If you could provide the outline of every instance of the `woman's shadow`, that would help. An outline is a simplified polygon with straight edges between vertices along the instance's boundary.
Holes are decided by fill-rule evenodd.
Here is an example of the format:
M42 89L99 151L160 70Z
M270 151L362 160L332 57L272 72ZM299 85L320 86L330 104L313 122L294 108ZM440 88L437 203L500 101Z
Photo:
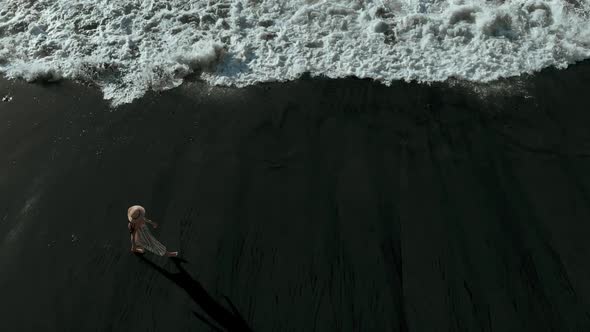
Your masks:
M209 318L193 311L195 316L216 331L246 331L251 332L253 331L227 296L224 297L231 309L230 311L214 299L197 280L193 279L191 275L183 268L182 263L187 263L186 260L179 258L170 258L176 266L179 272L175 273L170 272L151 261L142 255L137 255L140 259L178 286L184 289L193 300L205 313Z

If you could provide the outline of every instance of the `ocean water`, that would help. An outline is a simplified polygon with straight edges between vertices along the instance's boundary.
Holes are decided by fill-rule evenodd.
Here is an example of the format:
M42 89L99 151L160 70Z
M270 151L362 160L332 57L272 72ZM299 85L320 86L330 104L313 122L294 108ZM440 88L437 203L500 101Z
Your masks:
M245 86L261 82L293 80L306 73L334 78L351 76L374 79L387 85L396 80L434 82L452 79L468 82L491 82L501 78L536 72L547 67L561 68L590 57L590 0L332 0L86 0L0 0L0 71L5 77L25 79L29 81L72 79L96 83L113 106L130 102L151 90L161 91L178 86L189 76L201 78L213 85Z

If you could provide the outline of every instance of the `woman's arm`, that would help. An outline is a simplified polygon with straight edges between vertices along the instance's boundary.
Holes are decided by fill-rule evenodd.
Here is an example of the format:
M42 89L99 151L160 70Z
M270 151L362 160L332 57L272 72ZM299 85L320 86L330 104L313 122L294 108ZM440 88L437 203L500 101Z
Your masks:
M159 227L158 226L158 224L150 220L151 219L144 218L145 222L152 225L155 228Z

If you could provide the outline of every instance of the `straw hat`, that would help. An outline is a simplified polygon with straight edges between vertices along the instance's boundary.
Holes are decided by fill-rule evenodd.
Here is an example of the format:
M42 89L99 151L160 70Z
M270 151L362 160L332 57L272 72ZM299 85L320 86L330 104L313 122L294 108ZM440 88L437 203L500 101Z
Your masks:
M131 206L128 210L128 220L131 221L140 217L145 216L146 211L144 210L146 209L139 205L133 205L135 206ZM134 217L135 215L135 219Z

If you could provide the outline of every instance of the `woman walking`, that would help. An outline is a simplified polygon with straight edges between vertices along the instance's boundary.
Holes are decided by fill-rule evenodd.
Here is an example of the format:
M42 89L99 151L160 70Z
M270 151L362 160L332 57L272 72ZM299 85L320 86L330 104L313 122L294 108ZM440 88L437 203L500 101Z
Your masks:
M158 224L150 220L145 217L146 211L142 206L135 205L128 208L128 228L131 235L131 252L143 254L146 250L160 256L173 257L178 256L178 252L169 252L164 245L157 240L151 233L147 225L145 224L151 224L154 228L158 228Z

